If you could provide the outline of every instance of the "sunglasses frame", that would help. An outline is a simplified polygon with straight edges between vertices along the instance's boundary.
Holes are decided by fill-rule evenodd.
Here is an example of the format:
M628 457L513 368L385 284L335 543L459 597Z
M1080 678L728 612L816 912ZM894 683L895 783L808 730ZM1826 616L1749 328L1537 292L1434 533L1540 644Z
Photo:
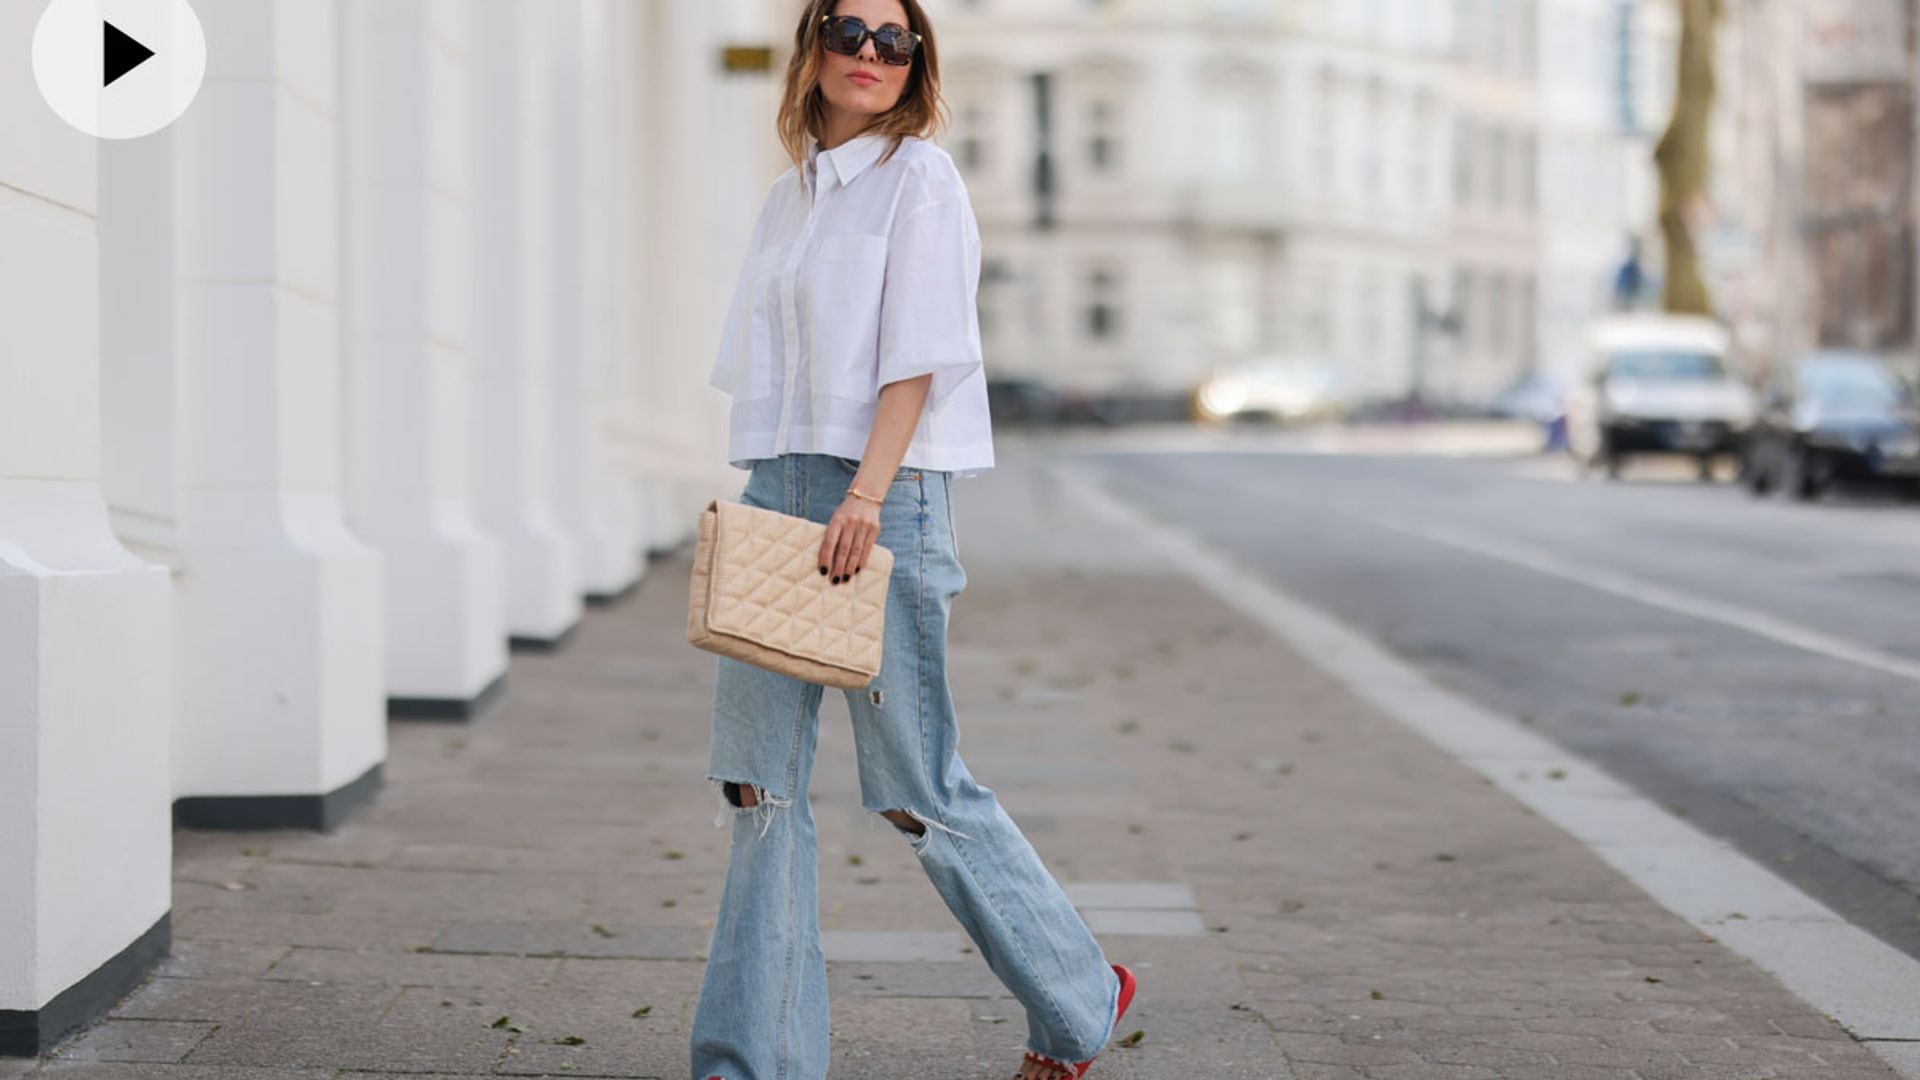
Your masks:
M877 28L868 27L857 15L822 15L821 22L822 29L821 38L823 48L838 55L856 56L870 39L874 42L877 56L889 66L907 66L912 63L923 40L923 35L908 28L889 23ZM888 59L882 54L878 34L890 26L906 34L911 42L905 59L897 62ZM832 47L827 29L832 26L836 19L852 21L861 27L862 33L850 52L843 52Z

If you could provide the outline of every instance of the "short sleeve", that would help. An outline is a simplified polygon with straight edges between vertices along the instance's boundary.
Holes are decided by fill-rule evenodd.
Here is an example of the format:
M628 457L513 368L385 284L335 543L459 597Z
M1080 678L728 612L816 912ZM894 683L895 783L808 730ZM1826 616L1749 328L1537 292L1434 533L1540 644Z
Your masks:
M980 264L979 230L963 188L942 192L932 201L900 212L889 232L886 267L880 312L878 386L929 373L933 375L927 407L937 411L958 387L984 367L976 307Z

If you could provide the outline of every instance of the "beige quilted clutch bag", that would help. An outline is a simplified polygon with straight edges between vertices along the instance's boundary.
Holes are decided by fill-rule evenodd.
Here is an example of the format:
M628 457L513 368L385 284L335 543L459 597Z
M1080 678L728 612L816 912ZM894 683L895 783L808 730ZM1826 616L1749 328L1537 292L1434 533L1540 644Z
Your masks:
M805 681L845 689L865 688L877 674L881 665L887 592L893 561L891 551L876 543L862 572L836 586L818 570L818 557L827 526L803 518L740 503L714 500L700 515L690 591L687 632L689 642L697 647Z

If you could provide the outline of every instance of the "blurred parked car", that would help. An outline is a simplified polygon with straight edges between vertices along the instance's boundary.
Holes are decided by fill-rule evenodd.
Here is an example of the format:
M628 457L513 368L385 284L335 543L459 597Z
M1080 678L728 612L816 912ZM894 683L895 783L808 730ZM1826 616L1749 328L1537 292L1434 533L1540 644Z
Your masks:
M1913 389L1882 360L1862 353L1827 351L1806 356L1776 375L1763 397L1762 411L1747 444L1742 471L1749 489L1759 496L1775 489L1796 498L1815 499L1833 485L1899 485L1912 495L1920 495L1920 404Z
M1343 415L1351 403L1343 374L1334 366L1320 362L1276 359L1267 359L1220 367L1201 383L1191 395L1191 413L1196 421L1214 423L1239 418L1262 417L1284 422L1330 419Z
M1629 454L1676 453L1696 457L1702 479L1710 479L1716 456L1736 452L1756 413L1752 391L1728 371L1725 359L1731 338L1725 327L1706 318L1647 313L1613 316L1598 321L1590 332L1590 378L1576 385L1569 400L1568 437L1571 451L1590 467L1603 467L1616 478Z
M1066 419L1069 405L1068 397L1046 381L1031 376L996 376L988 378L987 389L991 422L998 424L1055 425Z

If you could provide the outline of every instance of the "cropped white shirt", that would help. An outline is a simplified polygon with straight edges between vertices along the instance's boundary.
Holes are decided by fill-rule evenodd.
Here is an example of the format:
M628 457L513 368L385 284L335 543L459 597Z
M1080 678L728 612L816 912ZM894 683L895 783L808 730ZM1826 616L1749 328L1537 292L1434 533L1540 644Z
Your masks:
M881 385L932 372L930 392L901 465L970 476L993 466L993 451L976 301L981 258L978 228L962 178L948 153L930 142L908 136L890 160L879 162L892 137L865 134L828 151L812 144L805 169L788 168L773 183L753 230L708 382L732 396L728 461L738 468L786 452L816 452L857 459L864 454Z

